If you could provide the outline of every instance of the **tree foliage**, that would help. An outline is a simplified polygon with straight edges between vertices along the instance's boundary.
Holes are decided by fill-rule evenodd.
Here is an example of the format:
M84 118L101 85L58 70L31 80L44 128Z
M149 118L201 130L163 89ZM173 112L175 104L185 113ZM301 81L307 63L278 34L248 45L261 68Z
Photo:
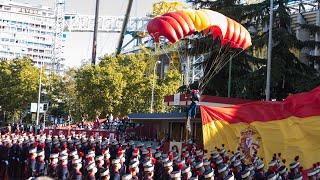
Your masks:
M90 66L84 66L77 70L75 77L78 100L82 102L83 108L83 113L89 114L92 118L104 112L111 113L115 116L125 116L131 113L141 113L150 111L151 87L152 87L153 73L149 73L149 65L155 63L154 58L153 58L144 54L134 54L125 56L121 55L116 57L112 56L107 56L101 59L100 63L96 67ZM170 70L165 73L165 79L159 79L156 75L155 79L154 98L154 109L157 113L165 110L163 99L163 95L174 94L180 85L180 73L176 70Z
M269 20L269 1L264 1L258 4L244 5L235 0L226 1L222 0L218 0L211 2L204 2L197 1L195 2L198 6L211 9L222 13L232 18L241 23L250 30L253 41L253 46L232 60L232 97L238 97L259 100L265 98L266 70L266 52L268 40L268 31L267 27ZM292 50L299 50L303 47L307 46L315 47L315 43L299 41L290 27L290 20L289 9L286 5L288 0L275 0L273 32L272 55L271 97L280 100L287 97L289 93L295 93L310 90L320 84L319 83L317 71L308 65L301 63ZM227 92L228 72L228 67L224 67L210 82L205 91L206 94L226 96ZM263 51L264 56L257 56L256 51Z
M30 102L37 102L37 98L39 83L39 77L40 73L39 69L34 66L33 65L30 59L26 58L21 59L17 59L9 61L4 60L0 61L0 104L2 111L6 111L10 115L12 116L19 111L23 111L30 107ZM44 77L45 80L45 74Z

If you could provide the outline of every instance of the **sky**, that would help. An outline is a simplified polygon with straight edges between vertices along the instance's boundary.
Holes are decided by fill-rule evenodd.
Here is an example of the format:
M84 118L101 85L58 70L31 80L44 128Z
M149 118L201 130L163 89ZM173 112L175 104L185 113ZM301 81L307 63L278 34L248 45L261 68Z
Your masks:
M64 62L65 65L69 67L80 67L82 60L87 60L91 58L92 42L93 37L93 33L89 33L81 32L77 33L73 32L71 33L67 33L67 38L64 51L66 60ZM127 6L128 0L100 0L100 16L124 16ZM101 33L98 34L97 51L97 57L114 52L119 39L119 34ZM66 13L75 12L84 15L94 15L95 7L95 0L66 0ZM134 0L131 12L131 16L145 17L146 14L152 12L152 4L162 0ZM34 5L43 5L47 6L54 7L55 0L12 0L21 3L28 3ZM131 38L127 35L124 44ZM181 2L185 2L185 0L176 0Z

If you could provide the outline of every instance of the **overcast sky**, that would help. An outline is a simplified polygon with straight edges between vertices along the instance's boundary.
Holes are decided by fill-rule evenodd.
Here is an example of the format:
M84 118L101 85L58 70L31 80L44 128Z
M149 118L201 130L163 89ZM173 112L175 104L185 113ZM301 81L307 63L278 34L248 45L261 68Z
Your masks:
M81 60L86 59L90 59L91 55L93 33L73 33L67 33L67 41L65 45L65 55L66 59L65 64L70 67L77 66L81 65ZM124 16L127 6L128 0L100 0L100 16ZM114 52L119 38L119 34L98 33L98 39L97 56L102 56L107 53ZM87 15L93 15L95 8L95 0L66 0L66 12L76 12L80 14ZM131 16L145 16L147 13L152 12L152 4L162 0L134 0L131 13ZM44 5L54 7L55 0L12 0L14 1L24 3L28 3L34 5ZM127 35L126 40L130 39L130 35ZM181 2L185 2L185 0L177 0Z

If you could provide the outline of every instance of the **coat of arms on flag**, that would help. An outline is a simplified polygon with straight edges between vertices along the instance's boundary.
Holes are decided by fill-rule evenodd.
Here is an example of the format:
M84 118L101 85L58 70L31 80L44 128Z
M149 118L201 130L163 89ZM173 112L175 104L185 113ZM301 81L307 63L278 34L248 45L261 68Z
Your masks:
M257 153L260 146L259 145L261 138L256 136L258 135L257 131L254 130L249 127L240 132L241 136L240 143L242 150L243 150L246 157L246 158L253 157L253 155ZM255 143L254 141L255 139Z

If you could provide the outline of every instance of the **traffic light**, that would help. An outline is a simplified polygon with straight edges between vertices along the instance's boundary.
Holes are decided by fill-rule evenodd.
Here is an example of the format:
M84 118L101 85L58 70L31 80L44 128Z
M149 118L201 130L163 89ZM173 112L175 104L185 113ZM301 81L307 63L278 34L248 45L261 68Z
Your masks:
M47 111L48 109L48 105L49 104L45 103L43 105L43 111Z

